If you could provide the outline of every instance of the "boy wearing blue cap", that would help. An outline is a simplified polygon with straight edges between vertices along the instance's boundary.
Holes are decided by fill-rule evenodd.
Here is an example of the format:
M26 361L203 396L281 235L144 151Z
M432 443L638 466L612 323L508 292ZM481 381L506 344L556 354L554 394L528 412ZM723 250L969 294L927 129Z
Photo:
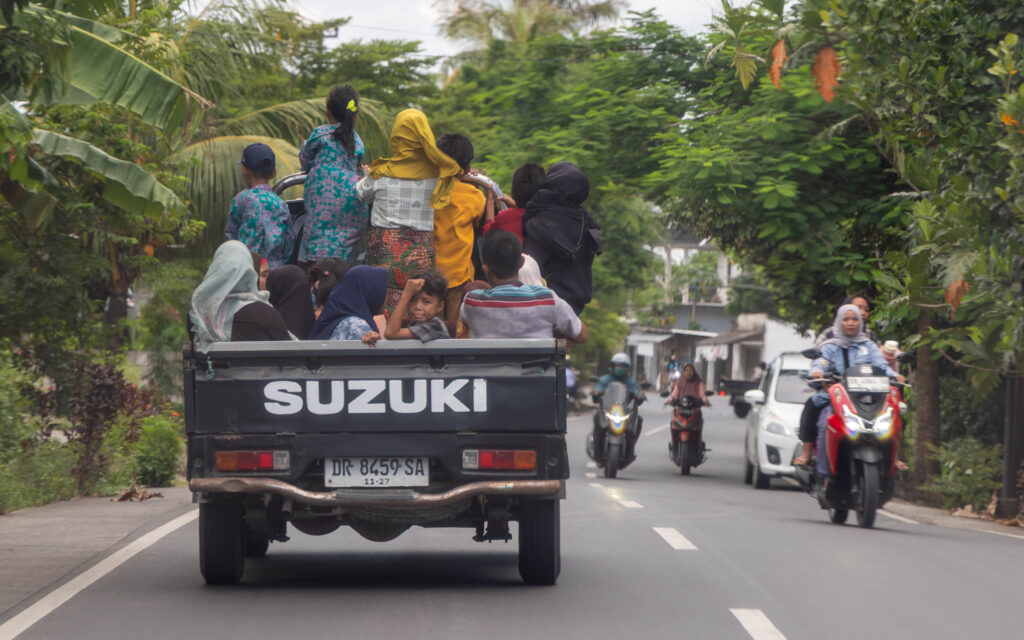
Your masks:
M285 265L291 257L294 241L289 210L285 202L273 192L268 182L276 173L276 158L269 146L255 142L244 149L241 162L243 179L248 187L233 198L224 233L228 240L240 240L251 250L265 257L270 268L274 269Z

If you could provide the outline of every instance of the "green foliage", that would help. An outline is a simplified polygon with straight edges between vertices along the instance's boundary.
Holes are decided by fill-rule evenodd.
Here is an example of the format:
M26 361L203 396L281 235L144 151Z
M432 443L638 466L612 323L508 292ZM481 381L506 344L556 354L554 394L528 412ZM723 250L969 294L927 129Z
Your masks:
M843 0L824 7L827 28L843 38L844 92L862 110L875 132L875 139L908 190L916 194L911 239L914 245L906 261L905 301L927 304L950 302L950 321L923 336L948 356L968 366L975 387L987 392L999 384L998 374L1020 369L1024 356L1024 215L1024 204L1017 195L1024 184L1022 173L1024 101L1019 70L1024 54L1018 35L1007 31L1024 26L1024 5L995 0L899 3L871 3ZM952 288L962 280L970 286L970 293ZM938 295L941 290L954 293L945 301Z
M744 272L733 280L731 284L725 309L731 317L743 313L765 313L775 316L778 312L777 304L771 295L765 279L759 272L752 273Z
M951 441L958 438L971 438L987 445L1002 443L1005 423L1005 405L1003 393L993 393L987 396L979 394L972 386L966 370L946 362L941 368L939 392L942 433L942 441Z
M0 514L23 508L42 505L56 500L70 499L77 495L76 484L71 472L76 463L81 447L78 443L66 443L50 440L41 442L26 451L18 457L8 461L0 461Z
M9 344L0 342L0 409L0 465L18 457L31 443L36 432L31 423L31 400L25 389L31 385L31 376L16 364L10 354Z
M180 425L159 416L144 419L141 426L141 434L135 449L135 458L138 470L138 478L140 483L147 486L168 486L172 483L177 472L183 446Z
M587 327L589 336L587 343L570 346L576 368L593 375L597 375L604 371L603 364L609 361L612 354L620 350L629 328L615 311L605 308L600 300L594 300L584 309L581 318Z
M147 274L139 283L139 292L145 291L150 297L141 307L136 325L137 331L137 348L148 352L152 368L144 374L157 393L165 397L180 395L182 382L180 368L175 364L180 361L182 344L187 340L186 324L193 290L203 276L203 271L183 261L162 264Z
M794 75L780 92L765 78L747 94L728 68L718 65L711 82L696 95L701 116L659 136L660 146L655 152L661 166L646 178L652 197L658 197L681 224L699 236L709 236L742 265L756 265L778 303L779 314L803 327L822 323L832 307L851 290L873 288L886 267L880 253L900 248L908 217L902 204L885 199L893 186L865 126L851 119L856 113L851 107L829 106L820 99L806 75ZM772 42L765 40L748 43L767 54Z
M977 440L970 438L959 438L942 444L935 452L941 466L941 475L934 483L931 488L944 496L946 507L951 509L969 505L977 512L983 511L991 501L993 493L1000 488L1002 472L1002 445L987 446Z

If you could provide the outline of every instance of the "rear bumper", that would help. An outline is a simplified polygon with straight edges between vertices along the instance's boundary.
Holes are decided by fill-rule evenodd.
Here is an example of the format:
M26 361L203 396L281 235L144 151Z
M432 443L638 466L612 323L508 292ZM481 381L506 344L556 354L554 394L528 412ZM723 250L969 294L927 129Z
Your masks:
M557 479L537 480L484 481L465 484L437 494L423 493L409 489L341 489L330 491L316 491L306 490L280 480L256 477L223 477L219 478L194 478L188 482L190 490L197 493L242 494L271 494L312 506L335 507L354 509L362 507L416 508L445 506L479 496L526 496L551 499L560 498L563 493L563 481Z

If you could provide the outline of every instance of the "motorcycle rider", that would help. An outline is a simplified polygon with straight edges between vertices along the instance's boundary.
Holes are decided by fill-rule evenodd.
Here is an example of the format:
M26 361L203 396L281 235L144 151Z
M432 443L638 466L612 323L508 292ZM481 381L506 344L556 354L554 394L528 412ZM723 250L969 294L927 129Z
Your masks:
M635 404L637 408L646 400L646 396L639 386L635 378L629 375L631 360L626 353L620 352L612 355L610 372L601 377L595 384L591 394L593 401L600 406L600 399L605 389L611 382L616 381L624 383L628 390L629 398L635 399ZM603 446L603 439L605 431L602 413L599 408L594 417L593 436L596 451L600 451ZM634 450L634 445L642 430L643 417L638 414L636 418L636 429L635 434L627 434L627 458L632 459Z
M679 370L682 364L679 360L677 354L675 350L673 350L670 355L666 367L667 373L670 375L675 371Z
M817 427L820 414L825 405L817 405L813 395L806 400L801 416L798 435L803 447L803 454L794 459L793 464L799 466L807 464L813 445L817 440ZM836 315L844 305L853 305L858 308L864 325L863 333L872 341L878 344L878 338L867 326L870 309L870 304L866 296L859 294L855 294L847 297L836 309ZM823 328L815 339L815 348L820 350L826 342L841 334L834 326L835 322L833 324Z
M696 371L695 367L690 362L683 366L681 377L674 383L672 391L666 405L683 396L687 395L699 398L702 402L704 406L711 406L706 396L704 383Z
M862 312L856 305L848 304L841 306L836 315L832 329L832 337L825 340L821 346L821 356L812 363L810 374L812 379L822 379L826 372L843 372L849 366L867 363L885 370L888 376L901 383L906 381L904 377L889 366L878 346L865 332ZM808 463L816 439L809 439L801 432L801 439L803 447L801 455L793 460L794 466L802 466ZM810 398L819 415L829 403L828 391L823 386ZM827 462L822 472L822 462L825 456L820 456L818 465L823 477L828 474ZM823 431L820 418L815 426L819 437Z

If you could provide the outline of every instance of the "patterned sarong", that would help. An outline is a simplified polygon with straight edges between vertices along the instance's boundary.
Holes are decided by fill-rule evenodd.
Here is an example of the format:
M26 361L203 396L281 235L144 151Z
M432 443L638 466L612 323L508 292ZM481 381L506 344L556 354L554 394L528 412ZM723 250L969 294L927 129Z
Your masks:
M365 261L366 265L383 267L388 270L388 288L386 300L386 307L389 313L393 311L408 280L414 276L434 269L434 251L432 231L421 231L404 228L389 229L371 227L366 231L367 247Z

